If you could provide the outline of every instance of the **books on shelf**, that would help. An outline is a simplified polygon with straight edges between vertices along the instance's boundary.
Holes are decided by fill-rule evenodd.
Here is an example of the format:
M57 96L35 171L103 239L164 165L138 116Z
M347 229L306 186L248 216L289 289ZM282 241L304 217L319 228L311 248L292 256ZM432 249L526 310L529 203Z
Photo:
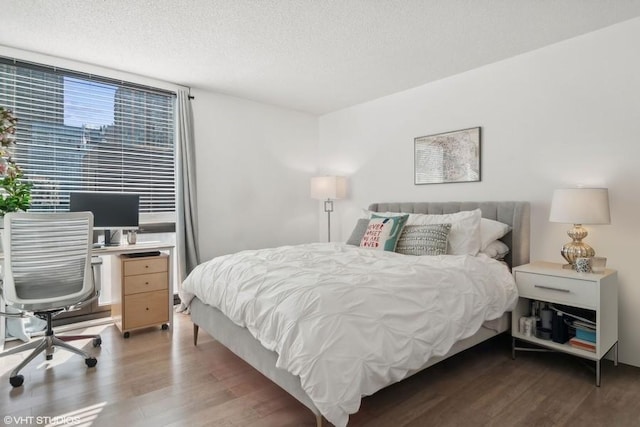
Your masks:
M569 344L573 347L582 349L587 351L596 352L596 346L595 342L593 342L581 339L574 337L569 340Z
M596 324L591 322L585 322L578 320L574 320L572 323L575 328L579 328L582 329L595 331L596 329Z
M594 330L584 329L576 327L576 335L575 333L576 338L596 344L596 333Z
M593 343L595 343L597 338L595 325L577 320L574 320L572 325L575 329L575 334L576 338Z

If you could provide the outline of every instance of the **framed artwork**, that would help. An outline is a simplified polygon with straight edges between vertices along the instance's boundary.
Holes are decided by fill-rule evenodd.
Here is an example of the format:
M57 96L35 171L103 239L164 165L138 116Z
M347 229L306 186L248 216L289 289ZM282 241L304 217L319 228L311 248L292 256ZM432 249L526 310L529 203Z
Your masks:
M414 138L414 184L428 184L462 182L477 182L481 180L480 167L481 134L479 127Z

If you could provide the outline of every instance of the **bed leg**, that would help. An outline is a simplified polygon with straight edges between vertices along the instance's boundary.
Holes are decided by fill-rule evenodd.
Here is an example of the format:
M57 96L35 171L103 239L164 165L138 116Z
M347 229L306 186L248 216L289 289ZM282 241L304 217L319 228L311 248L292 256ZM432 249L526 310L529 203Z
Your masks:
M197 342L198 338L199 327L198 325L194 323L193 328L193 338L194 346L197 346Z
M317 416L316 414L316 427L323 427L324 423L323 422L323 416L318 414Z

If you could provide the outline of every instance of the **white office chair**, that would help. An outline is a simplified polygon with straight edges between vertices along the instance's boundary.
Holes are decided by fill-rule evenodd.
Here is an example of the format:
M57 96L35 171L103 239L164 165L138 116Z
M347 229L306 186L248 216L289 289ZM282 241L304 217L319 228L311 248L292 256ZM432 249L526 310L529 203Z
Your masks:
M16 388L23 384L24 377L18 372L39 354L45 351L47 361L53 357L54 347L59 347L83 356L88 367L95 367L97 359L65 342L80 339L92 339L94 348L101 344L100 335L84 336L55 336L52 327L52 317L62 312L81 308L97 298L100 290L96 288L91 266L91 256L93 216L90 212L69 213L9 213L5 215L3 240L4 258L3 281L0 289L6 304L20 310L23 317L29 312L47 321L45 337L41 340L36 340L1 353L1 357L30 349L34 350L10 374L10 384ZM11 317L16 315L1 313Z

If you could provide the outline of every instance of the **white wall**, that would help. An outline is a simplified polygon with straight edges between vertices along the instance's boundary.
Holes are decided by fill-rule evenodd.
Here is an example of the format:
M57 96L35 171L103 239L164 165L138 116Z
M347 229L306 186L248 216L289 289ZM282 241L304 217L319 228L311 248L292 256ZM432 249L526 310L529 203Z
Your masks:
M314 171L317 146L317 117L311 115L210 92L191 91L195 97L193 101L197 163L197 181L200 255L203 261L219 255L241 250L317 241L316 227L318 222L317 202L309 198L309 180Z
M350 175L350 198L336 204L336 235L346 240L361 208L379 201L517 200L529 200L532 207L532 260L562 261L558 250L569 240L565 233L569 225L548 223L549 205L553 189L579 184L605 186L610 189L612 225L592 226L587 240L599 255L608 257L608 266L619 270L620 294L620 361L640 367L640 273L635 241L640 237L640 139L640 22L640 18L608 28L427 85L323 116L319 120L320 168ZM415 186L413 182L413 141L415 137L477 126L482 126L482 182ZM321 219L318 233L324 233L326 223Z

